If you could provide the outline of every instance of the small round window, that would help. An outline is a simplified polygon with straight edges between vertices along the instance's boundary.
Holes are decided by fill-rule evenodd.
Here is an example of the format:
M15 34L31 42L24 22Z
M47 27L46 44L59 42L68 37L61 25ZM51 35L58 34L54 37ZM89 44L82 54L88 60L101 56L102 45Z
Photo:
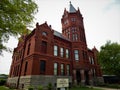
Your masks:
M47 32L42 32L42 35L47 36Z

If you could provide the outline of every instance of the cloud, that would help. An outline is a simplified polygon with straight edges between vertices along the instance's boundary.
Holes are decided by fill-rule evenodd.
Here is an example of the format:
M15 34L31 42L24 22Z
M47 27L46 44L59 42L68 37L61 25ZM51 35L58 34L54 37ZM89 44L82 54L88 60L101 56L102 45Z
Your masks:
M120 0L108 0L108 3L104 9L106 11L108 11L112 9L118 9L119 11L120 7Z

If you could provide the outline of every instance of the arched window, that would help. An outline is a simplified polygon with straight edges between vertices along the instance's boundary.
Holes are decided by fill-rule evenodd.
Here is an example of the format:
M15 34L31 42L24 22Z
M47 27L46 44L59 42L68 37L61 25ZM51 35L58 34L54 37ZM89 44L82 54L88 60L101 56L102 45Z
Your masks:
M47 32L42 32L43 37L44 36L47 36Z

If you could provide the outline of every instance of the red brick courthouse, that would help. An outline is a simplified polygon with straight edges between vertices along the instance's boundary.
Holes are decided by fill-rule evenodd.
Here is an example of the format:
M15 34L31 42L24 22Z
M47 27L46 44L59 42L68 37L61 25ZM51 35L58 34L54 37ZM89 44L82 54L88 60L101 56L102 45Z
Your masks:
M14 50L12 58L12 63L11 65L9 77L7 83L8 85L21 88L22 87L27 87L30 85L36 86L39 85L44 85L42 86L48 85L49 82L51 82L53 86L56 86L56 80L59 78L68 78L70 84L80 84L89 85L94 84L97 80L97 82L103 80L100 67L97 60L97 55L98 51L95 47L91 50L92 49L88 49L86 39L84 26L83 22L83 18L79 9L79 7L77 11L70 2L70 6L69 11L65 9L61 19L62 29L62 34L57 31L51 28L51 26L47 24L47 22L44 23L40 25L37 22L36 27L29 35L23 35L19 41L18 45L17 46Z

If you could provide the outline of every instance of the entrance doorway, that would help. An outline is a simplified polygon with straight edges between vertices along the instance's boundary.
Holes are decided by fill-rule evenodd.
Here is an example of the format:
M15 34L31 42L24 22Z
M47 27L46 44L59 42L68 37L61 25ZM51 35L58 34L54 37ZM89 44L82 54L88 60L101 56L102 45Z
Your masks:
M89 85L89 76L88 71L85 71L85 84L88 85Z
M76 70L76 76L77 84L78 86L81 82L81 77L80 70Z

